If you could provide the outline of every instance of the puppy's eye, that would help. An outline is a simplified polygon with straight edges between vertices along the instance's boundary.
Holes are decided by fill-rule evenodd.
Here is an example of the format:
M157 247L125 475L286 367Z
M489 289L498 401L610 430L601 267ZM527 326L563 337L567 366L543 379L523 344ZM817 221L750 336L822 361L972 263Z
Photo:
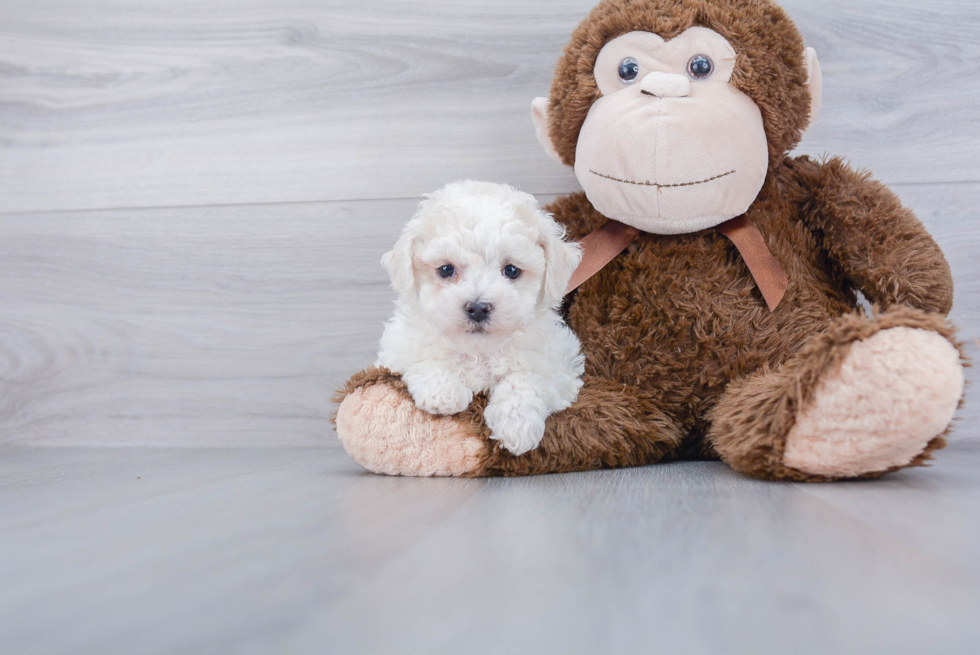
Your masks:
M692 57L688 64L688 74L694 79L702 80L711 76L714 67L711 58L706 55L700 54Z
M502 270L503 275L511 280L515 280L519 278L522 274L522 270L515 266L511 264L506 266Z
M437 273L441 278L446 279L453 277L456 273L456 270L454 266L450 264L441 266L437 269Z
M620 64L618 73L621 79L624 84L630 84L634 82L638 76L640 70L638 62L632 58L625 58Z

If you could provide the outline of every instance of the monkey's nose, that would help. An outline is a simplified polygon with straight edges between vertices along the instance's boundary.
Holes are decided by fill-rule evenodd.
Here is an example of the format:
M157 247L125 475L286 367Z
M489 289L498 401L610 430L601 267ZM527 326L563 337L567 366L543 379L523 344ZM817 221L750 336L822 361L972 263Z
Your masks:
M650 95L663 98L678 97L685 97L690 94L691 86L690 80L687 76L660 72L652 72L643 77L640 83L641 92L646 95Z
M468 302L464 307L466 313L469 320L475 323L481 323L487 320L492 310L492 305L487 303L479 302Z

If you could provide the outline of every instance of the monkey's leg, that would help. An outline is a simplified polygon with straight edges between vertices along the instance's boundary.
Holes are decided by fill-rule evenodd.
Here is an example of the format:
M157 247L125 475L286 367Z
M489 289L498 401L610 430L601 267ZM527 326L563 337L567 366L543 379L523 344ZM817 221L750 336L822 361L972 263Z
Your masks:
M338 434L351 457L370 471L391 475L426 476L472 476L526 475L642 465L658 461L673 452L682 439L673 421L658 410L652 399L634 389L599 378L586 377L577 402L570 408L548 418L544 439L539 447L521 456L514 456L490 437L482 415L487 399L479 397L468 410L453 416L434 416L417 409L400 378L383 369L370 369L354 377L339 394L340 405L335 421Z
M763 371L731 384L708 418L713 422L707 436L724 461L737 470L757 478L815 481L871 477L929 461L931 452L946 445L944 438L963 393L962 355L953 338L953 330L942 316L899 306L873 318L850 314L833 322L825 333L814 336L799 353L774 371Z

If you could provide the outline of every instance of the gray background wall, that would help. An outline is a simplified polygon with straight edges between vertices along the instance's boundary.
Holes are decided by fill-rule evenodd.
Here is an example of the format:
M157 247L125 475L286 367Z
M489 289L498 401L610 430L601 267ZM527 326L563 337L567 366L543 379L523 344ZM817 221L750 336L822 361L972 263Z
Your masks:
M331 391L348 375L369 363L392 297L379 261L422 194L461 177L509 182L546 199L578 189L570 170L553 163L538 148L529 117L530 99L547 94L554 63L570 32L593 4L592 0L367 2L149 0L138 3L3 0L0 11L0 442L54 445L318 445L330 438ZM970 338L980 324L979 237L974 225L980 186L980 12L974 0L790 2L783 3L821 57L826 78L825 110L799 151L845 155L890 184L919 215L947 251L957 282L956 320ZM973 390L968 415L980 399Z

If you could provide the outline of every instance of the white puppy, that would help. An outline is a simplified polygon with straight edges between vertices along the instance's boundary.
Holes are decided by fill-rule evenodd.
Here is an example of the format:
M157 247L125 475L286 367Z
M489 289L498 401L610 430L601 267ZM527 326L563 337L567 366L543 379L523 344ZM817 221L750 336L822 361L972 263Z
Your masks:
M399 296L393 318L386 324L376 364L401 374L418 408L433 414L455 414L468 408L475 392L489 391L489 400L484 416L493 438L516 455L537 447L544 435L545 420L551 413L565 409L577 399L584 367L579 340L564 324L556 309L582 256L578 245L563 240L564 231L538 204L532 196L504 185L471 181L455 182L426 197L393 249L381 259Z

